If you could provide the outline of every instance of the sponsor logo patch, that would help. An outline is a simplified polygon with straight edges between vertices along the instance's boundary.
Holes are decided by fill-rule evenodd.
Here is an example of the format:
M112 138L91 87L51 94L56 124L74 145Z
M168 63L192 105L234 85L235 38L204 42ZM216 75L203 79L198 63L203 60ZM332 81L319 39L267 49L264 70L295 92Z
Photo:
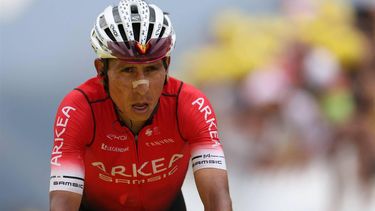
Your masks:
M106 137L110 140L115 140L113 141L117 140L120 141L124 141L128 140L128 137L125 135L119 135L111 134L107 134L107 135Z
M119 153L129 151L129 147L121 147L109 146L103 143L102 142L101 149L105 151L116 152L121 152Z

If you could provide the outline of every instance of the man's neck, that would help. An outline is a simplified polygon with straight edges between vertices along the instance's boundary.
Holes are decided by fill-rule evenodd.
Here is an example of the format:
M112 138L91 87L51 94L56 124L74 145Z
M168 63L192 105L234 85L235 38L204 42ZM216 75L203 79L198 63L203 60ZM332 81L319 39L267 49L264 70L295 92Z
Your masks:
M146 121L143 121L139 122L133 121L129 119L124 119L122 116L121 118L122 120L126 125L133 133L134 134L138 134L138 133L142 128L145 125Z
M118 117L121 123L126 125L132 132L134 134L138 134L138 133L146 123L148 121L134 121L122 115L122 113L115 105L115 110Z

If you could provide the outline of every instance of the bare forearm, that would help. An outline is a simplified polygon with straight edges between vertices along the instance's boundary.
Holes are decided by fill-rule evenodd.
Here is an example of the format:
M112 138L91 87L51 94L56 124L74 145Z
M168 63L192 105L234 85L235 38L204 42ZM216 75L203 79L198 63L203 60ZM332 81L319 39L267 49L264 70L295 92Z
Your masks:
M222 196L217 196L217 195L211 198L207 199L203 202L205 211L232 211L232 204L231 199L228 192L228 194L222 194Z
M204 205L205 211L232 211L232 205L230 196L229 189L227 174L225 170L215 169L202 169L195 172L195 179L199 194Z
M50 211L78 211L79 209L80 204L81 200L81 195L74 193L63 191L54 191L50 193Z

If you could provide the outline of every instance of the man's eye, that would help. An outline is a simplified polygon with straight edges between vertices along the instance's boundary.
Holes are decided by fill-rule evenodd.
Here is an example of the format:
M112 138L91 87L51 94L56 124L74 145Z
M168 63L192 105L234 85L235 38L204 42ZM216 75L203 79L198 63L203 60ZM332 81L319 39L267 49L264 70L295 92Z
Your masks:
M150 66L145 69L149 72L156 71L159 69L159 68L155 66Z
M130 67L125 68L121 69L121 72L130 73L134 72L134 68Z

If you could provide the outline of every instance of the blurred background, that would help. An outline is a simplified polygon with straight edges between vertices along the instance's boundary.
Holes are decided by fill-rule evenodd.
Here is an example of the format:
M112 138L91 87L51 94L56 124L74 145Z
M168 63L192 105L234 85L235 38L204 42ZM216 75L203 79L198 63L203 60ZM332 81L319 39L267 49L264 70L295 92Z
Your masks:
M375 0L242 0L188 1L156 0L151 1L169 12L177 34L177 45L173 55L170 74L195 85L203 90L211 101L216 111L227 161L234 210L283 211L375 211ZM48 210L49 160L53 137L53 124L57 107L64 96L71 90L95 74L93 63L95 56L89 44L89 33L96 17L107 6L118 1L94 1L0 0L0 210ZM203 210L190 171L183 188L188 210Z

